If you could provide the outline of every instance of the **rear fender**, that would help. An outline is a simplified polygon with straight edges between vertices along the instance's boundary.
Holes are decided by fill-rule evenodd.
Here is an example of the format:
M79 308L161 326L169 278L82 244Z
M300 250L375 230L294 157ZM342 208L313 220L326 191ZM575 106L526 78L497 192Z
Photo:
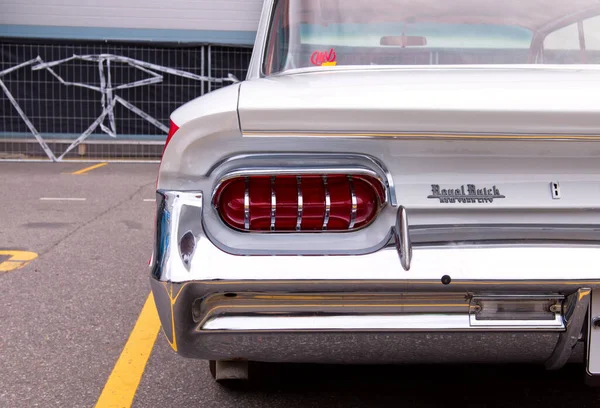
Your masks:
M178 182L176 187L172 184L177 180L186 179L188 175L202 174L204 164L208 170L211 163L206 163L193 155L202 144L213 144L226 137L241 137L237 109L237 103L240 84L234 84L213 92L189 102L172 113L171 119L179 128L165 149L163 156L159 173L158 184L159 189L179 188L183 186Z

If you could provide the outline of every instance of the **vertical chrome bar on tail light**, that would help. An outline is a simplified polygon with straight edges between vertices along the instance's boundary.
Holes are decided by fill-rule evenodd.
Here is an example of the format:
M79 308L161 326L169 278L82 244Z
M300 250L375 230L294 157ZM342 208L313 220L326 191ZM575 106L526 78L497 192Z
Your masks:
M351 198L351 215L349 224L348 229L353 229L356 222L356 218L357 214L358 204L353 181L352 176L348 176L349 186L350 186Z
M247 230L251 229L250 228L250 207L249 186L249 177L245 177L245 181L244 202L244 228Z
M275 176L271 176L271 200L270 221L270 230L273 231L275 230L276 216L276 202L275 181Z
M303 199L301 181L301 176L297 176L297 216L296 231L300 231L301 229L302 220L303 212Z
M323 181L325 196L325 211L323 225L322 229L327 231L327 226L329 221L331 208L331 199L328 188L327 180L327 176L325 174L323 177Z

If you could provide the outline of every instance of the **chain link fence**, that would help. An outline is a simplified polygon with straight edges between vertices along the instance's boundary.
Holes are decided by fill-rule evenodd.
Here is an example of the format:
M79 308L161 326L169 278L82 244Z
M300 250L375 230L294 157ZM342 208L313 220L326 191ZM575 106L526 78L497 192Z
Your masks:
M188 46L174 46L97 43L71 43L53 44L0 42L0 159L33 160L158 160L166 137L170 112L184 103L213 90L229 85L236 79L244 80L252 48L208 45Z

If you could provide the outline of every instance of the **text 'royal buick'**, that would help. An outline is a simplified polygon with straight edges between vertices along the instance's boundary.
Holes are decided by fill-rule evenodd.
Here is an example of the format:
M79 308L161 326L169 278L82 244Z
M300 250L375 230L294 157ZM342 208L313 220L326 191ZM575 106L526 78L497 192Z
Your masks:
M583 362L589 382L600 379L600 102L600 3L596 0L343 0L266 0L247 79L193 100L174 112L158 178L155 246L151 263L151 285L164 333L174 351L183 356L209 360L216 380L248 379L248 362L386 363L453 363L472 362L539 363L556 370L568 362Z

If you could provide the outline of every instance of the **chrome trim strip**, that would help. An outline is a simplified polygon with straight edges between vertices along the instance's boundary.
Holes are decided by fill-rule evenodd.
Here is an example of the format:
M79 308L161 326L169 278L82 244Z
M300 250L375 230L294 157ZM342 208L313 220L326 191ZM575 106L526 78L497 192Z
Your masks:
M275 160L283 159L287 162L299 158L309 166L313 161L334 160L338 160L342 159L348 161L367 160L381 173L376 172L367 174L376 177L383 185L386 197L386 202L389 202L393 207L397 206L395 186L391 173L385 165L378 159L369 155L363 154L359 154L307 152L299 152L297 153L247 153L226 157L218 161L207 171L207 175L211 175L220 168L224 166L230 166L232 162L238 161L243 162L250 160L262 160L266 162L271 162ZM335 170L336 166L327 169L321 174L343 174L348 169ZM212 192L212 198L221 183L227 179L229 172L226 170L217 183ZM293 174L307 174L306 167L298 168L288 171ZM281 174L282 165L268 168L274 174ZM323 165L315 162L316 167ZM239 166L234 169L237 170L244 166Z
M202 325L201 331L223 330L242 331L255 331L266 330L270 331L297 330L433 330L437 331L448 330L469 330L468 314L440 314L389 315L354 315L322 316L301 316L279 315L275 317L253 314L249 316L221 316L210 319Z
M572 351L579 339L582 332L586 314L590 303L591 293L591 289L587 288L580 288L577 292L569 296L565 305L563 305L564 313L564 318L566 321L566 331L561 335L554 351L546 363L546 368L550 370L555 370L561 368L568 361Z
M276 216L276 202L275 181L275 176L271 176L271 201L270 222L270 230L273 231L275 230Z
M349 186L350 186L351 200L351 216L348 228L349 230L353 229L356 221L357 209L358 204L353 181L352 176L348 176Z
M247 230L251 229L250 228L250 211L249 204L250 206L249 189L249 178L245 176L245 181L244 202L244 228Z
M194 319L197 324L195 331L212 330L239 330L243 331L266 330L428 330L442 331L450 329L463 331L492 330L508 330L513 331L530 330L561 331L565 328L560 309L554 311L555 320L527 319L529 309L523 306L536 302L542 305L559 304L565 297L561 295L543 295L526 293L510 296L480 296L470 297L465 293L457 292L440 295L417 293L331 293L316 292L291 294L274 292L238 293L236 297L228 297L213 288L211 297L198 301L194 308ZM475 320L476 306L497 306L497 301L510 303L515 307L510 319L485 320L479 321Z
M398 209L395 226L392 229L397 251L399 256L401 265L406 272L410 269L412 256L412 246L409 231L407 212L404 206L400 206Z
M325 211L323 224L322 228L323 230L327 230L327 228L330 216L331 204L331 200L328 188L327 177L326 175L323 175L323 181L325 196Z
M214 191L218 190L219 185L228 180L239 177L257 176L276 175L274 176L287 175L320 175L324 174L345 175L349 174L369 176L378 180L386 187L378 173L365 167L359 166L340 166L288 167L278 167L262 166L259 168L242 168L226 173L219 181L213 190Z
M387 186L386 189L384 185L385 199L387 203L388 201L393 208L398 206L396 195L396 190L394 182L391 173L385 165L378 159L372 158L368 156L364 156L371 160L383 171L386 178Z
M258 159L262 161L270 161L278 159L282 159L287 163L294 159L301 159L306 163L311 163L310 159L321 162L328 159L352 161L359 159L364 159L372 163L384 173L387 170L377 158L366 154L354 153L326 153L305 151L307 152L293 152L265 153L247 153L227 156L215 162L207 171L207 175L213 175L217 169L236 161L244 162L248 160Z
M450 133L446 134L436 133L393 133L389 132L373 133L368 133L332 132L328 133L318 132L300 132L270 131L243 131L243 137L294 137L301 138L324 137L368 138L388 138L419 139L434 140L438 139L451 140L549 140L560 141L581 140L596 141L600 140L600 135L558 135L516 134L455 134Z
M600 224L569 224L547 223L504 223L500 224L484 223L477 223L469 224L463 223L461 224L454 224L450 225L446 224L415 224L411 225L411 229L427 230L436 233L443 232L444 230L460 228L461 229L470 229L474 231L479 230L495 229L512 230L530 230L541 231L549 229L554 230L575 231L586 230L600 232Z
M272 11L275 3L274 1L264 1L256 34L255 45L253 50L248 68L246 79L259 78L264 76L262 72L264 54L266 47L271 20Z
M303 212L303 197L301 183L301 176L297 176L297 216L296 231L300 231L301 229L302 220Z
M253 313L251 315L237 316L221 316L210 319L203 324L199 331L225 330L238 331L259 331L263 330L272 331L305 330L370 330L385 331L390 330L415 331L445 331L449 330L464 331L493 331L497 330L524 331L559 331L565 328L561 325L542 325L543 321L534 321L518 320L501 327L480 327L470 325L468 314L424 314L386 315L348 315L326 316L296 316L285 314L279 314L275 317Z
M423 65L338 65L335 67L327 67L326 71L321 66L316 66L288 69L282 72L271 75L271 77L287 77L299 74L318 73L332 74L336 72L358 72L363 71L367 72L372 71L378 72L393 71L419 71L423 72L448 71L460 71L476 69L480 70L482 65L472 64L448 65L450 64L428 65ZM511 69L525 70L534 72L547 70L553 65L560 67L561 70L570 71L580 70L591 71L595 71L598 69L592 64L544 64L527 64L510 64ZM506 70L508 64L485 64L486 69L495 69Z

